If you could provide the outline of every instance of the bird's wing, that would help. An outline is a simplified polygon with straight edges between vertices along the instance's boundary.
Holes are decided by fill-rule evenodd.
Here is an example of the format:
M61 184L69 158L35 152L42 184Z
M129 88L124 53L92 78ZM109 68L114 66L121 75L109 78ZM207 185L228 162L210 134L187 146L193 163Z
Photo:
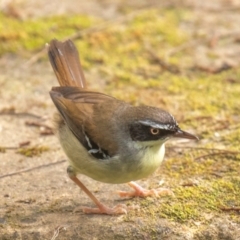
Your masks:
M96 152L95 153L94 157L99 158L104 155L111 156L116 153L118 148L117 143L112 142L113 135L115 134L115 130L108 127L112 124L108 124L107 119L111 118L114 113L114 109L117 108L116 104L119 104L119 101L112 97L98 92L83 91L83 89L78 87L54 87L50 93L50 95L54 103L65 122L69 128L86 149L92 153ZM103 154L96 151L98 148ZM106 105L109 109L104 109ZM104 139L103 139L99 136L104 136ZM111 101L111 104L108 102ZM92 145L92 152L91 150Z

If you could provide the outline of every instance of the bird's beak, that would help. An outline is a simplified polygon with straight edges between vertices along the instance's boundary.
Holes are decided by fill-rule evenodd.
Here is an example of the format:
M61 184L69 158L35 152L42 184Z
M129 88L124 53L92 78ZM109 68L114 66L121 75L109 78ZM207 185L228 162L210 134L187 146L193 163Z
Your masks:
M198 140L200 139L196 136L180 129L178 129L173 136L173 137L182 138L191 139Z

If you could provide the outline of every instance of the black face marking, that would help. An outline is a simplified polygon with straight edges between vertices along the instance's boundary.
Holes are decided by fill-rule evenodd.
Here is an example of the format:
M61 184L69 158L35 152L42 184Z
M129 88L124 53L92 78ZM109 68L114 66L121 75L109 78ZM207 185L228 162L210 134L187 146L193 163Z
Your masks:
M89 138L85 132L83 132L84 136L85 136L86 144L84 144L85 148L87 149L89 154L91 154L94 158L98 159L102 159L102 160L110 158L110 157L107 150L102 149L94 142Z
M177 125L167 126L169 127L160 124L160 125L155 124L152 126L147 125L140 123L142 122L136 122L138 123L131 124L129 128L130 135L133 141L155 141L160 139L164 140L165 139L169 136L173 135L177 130L178 129Z

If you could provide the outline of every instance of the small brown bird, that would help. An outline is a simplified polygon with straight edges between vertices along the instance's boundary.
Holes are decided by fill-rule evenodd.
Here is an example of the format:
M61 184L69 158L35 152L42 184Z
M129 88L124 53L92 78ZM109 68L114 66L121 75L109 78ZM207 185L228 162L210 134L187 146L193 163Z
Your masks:
M154 172L159 166L163 160L165 152L165 142L170 139L175 137L192 139L198 139L196 136L181 130L173 116L166 111L158 108L147 106L133 106L123 101L118 100L113 97L97 92L87 90L84 75L81 66L77 49L71 40L60 42L56 40L52 40L49 45L48 52L49 59L61 87L53 87L49 94L60 114L56 120L56 131L63 149L68 157L70 164L67 170L69 176L92 200L96 204L97 208L83 208L84 213L119 214L127 213L127 207L122 204L110 208L101 203L84 185L77 177L77 174L83 174L93 179L101 182L114 184L127 183L135 190L132 192L120 192L120 196L138 196L143 197L151 195L158 195L167 191L166 189L148 190L142 188L133 181L146 177Z

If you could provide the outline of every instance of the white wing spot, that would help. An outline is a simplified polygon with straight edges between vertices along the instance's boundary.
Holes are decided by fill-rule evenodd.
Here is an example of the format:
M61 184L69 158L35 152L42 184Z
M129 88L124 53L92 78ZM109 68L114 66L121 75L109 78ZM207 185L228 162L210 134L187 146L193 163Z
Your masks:
M88 137L85 133L84 136L85 134L85 138L90 149L91 147L92 149L92 146Z
M91 144L91 140L89 138L86 134L85 131L83 131L85 138L87 142L88 148L91 148L88 151L88 153L94 156L95 158L96 156L93 155L98 154L102 155L102 158L100 157L98 157L99 159L106 159L110 157L111 156L109 156L100 148L98 144L92 143L98 147L98 149L92 147L94 146Z

